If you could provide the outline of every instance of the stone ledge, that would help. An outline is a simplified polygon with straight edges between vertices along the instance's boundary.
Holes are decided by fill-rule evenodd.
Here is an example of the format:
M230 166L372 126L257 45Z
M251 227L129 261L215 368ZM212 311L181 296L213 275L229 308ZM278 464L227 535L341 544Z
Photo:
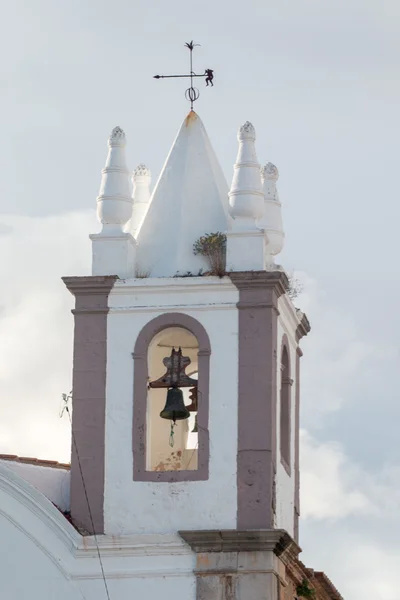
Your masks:
M270 530L247 530L243 531L233 530L214 530L180 531L178 532L185 542L197 553L222 552L243 552L266 551L273 551L277 556L281 556L284 552L296 546L298 548L294 541L286 531L281 529L272 529Z
M229 277L238 289L249 289L260 288L265 289L270 287L275 288L278 294L278 297L286 292L289 286L287 274L283 271L278 270L274 271L267 271L263 270L261 271L235 271L229 273Z

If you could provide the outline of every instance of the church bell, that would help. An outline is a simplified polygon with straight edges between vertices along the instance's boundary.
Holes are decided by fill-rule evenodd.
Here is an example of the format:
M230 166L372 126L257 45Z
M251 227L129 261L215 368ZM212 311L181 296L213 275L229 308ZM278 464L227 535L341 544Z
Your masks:
M173 421L187 419L190 415L190 413L187 409L184 403L183 394L181 389L177 388L168 388L166 403L164 409L160 413L160 417L166 419Z

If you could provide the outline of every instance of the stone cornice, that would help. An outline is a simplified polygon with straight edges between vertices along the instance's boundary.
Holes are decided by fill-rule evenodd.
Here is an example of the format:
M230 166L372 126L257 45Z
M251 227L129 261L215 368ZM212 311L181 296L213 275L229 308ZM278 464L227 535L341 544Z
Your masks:
M114 284L119 277L115 275L111 275L109 276L101 276L63 277L62 279L68 290L75 296L105 294L108 295L109 291L113 288Z
M203 276L171 277L165 278L157 277L125 279L126 280L118 280L113 290L113 295L129 295L133 293L159 294L172 293L190 293L197 292L201 289L203 291L231 291L235 289L229 277L227 276L221 277L205 275Z
M309 321L307 317L304 313L301 313L300 323L299 324L296 330L296 340L299 341L311 331L311 326Z
M265 289L272 288L276 293L278 298L287 291L289 284L287 274L283 271L256 271L234 272L230 273L229 276L232 281L238 289L242 290L243 289L253 290L259 288Z
M188 531L179 531L180 535L191 548L197 553L222 552L242 552L265 551L273 551L277 556L281 556L295 543L285 530L277 529L269 530L248 530L244 531L234 530L210 530Z

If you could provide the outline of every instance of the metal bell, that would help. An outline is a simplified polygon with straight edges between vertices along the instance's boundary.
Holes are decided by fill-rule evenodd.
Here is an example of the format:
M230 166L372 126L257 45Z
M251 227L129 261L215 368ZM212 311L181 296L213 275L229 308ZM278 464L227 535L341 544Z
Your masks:
M187 409L184 403L183 394L181 389L177 388L168 388L166 403L164 409L160 413L160 417L166 419L173 421L187 419L190 415L190 413Z
M194 426L191 432L192 433L198 433L198 425L197 414L196 412Z

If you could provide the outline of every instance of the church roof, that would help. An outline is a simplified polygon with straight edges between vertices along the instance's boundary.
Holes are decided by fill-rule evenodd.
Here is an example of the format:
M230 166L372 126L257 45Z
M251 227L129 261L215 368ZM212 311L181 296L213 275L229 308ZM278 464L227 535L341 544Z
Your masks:
M55 468L69 470L71 465L68 463L60 463L56 461L41 459L30 457L22 457L15 455L4 454L0 454L0 461L8 461L26 464L37 466Z
M138 247L138 270L145 272L154 277L168 277L189 272L195 275L201 270L207 268L202 258L193 254L193 244L201 236L207 233L225 232L227 228L228 212L228 185L200 117L192 110L183 122L171 149L152 195L149 208L137 235Z

